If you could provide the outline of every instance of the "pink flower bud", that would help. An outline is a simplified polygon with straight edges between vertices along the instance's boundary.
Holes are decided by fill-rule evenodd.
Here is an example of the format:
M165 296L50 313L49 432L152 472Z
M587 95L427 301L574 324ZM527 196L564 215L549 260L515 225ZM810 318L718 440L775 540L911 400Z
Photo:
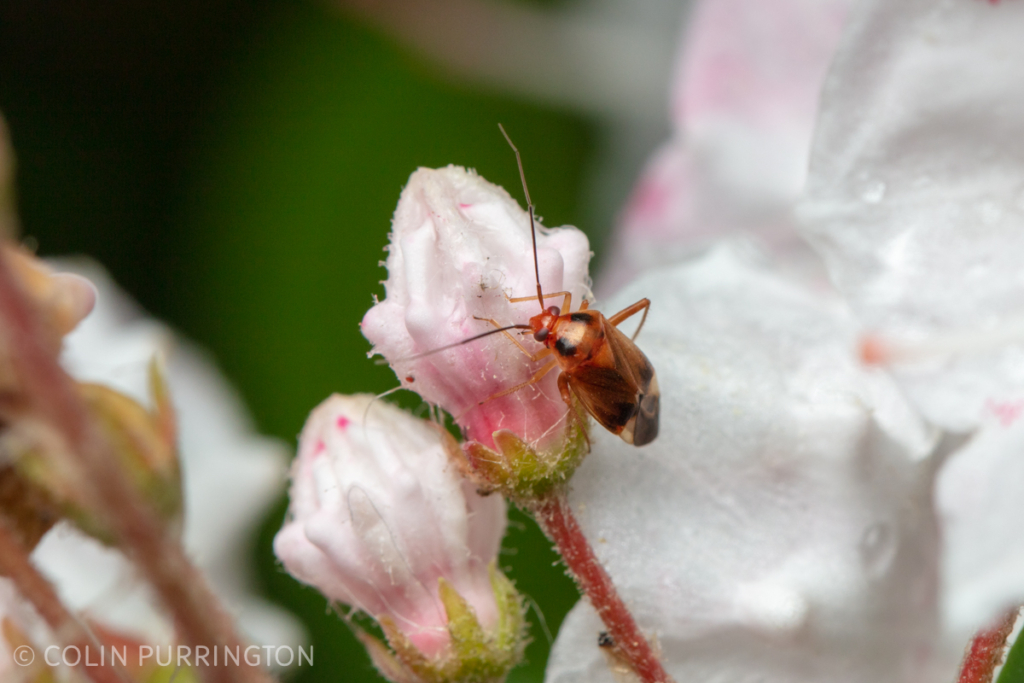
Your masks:
M557 372L522 390L488 401L493 395L529 381L547 359L534 362L504 334L499 333L420 358L401 360L496 329L489 319L501 326L523 324L540 311L536 289L529 216L508 193L464 168L449 166L440 170L420 169L413 173L395 211L387 262L386 299L369 310L362 322L363 333L374 345L373 353L385 356L404 385L453 414L470 439L494 448L493 432L505 428L539 449L565 434L566 407L557 390ZM591 254L586 236L574 227L547 229L536 224L540 278L545 294L570 291L574 309L589 292L588 263ZM519 330L508 331L534 354L544 347ZM545 299L544 306L563 306L563 297ZM510 303L507 298L530 297L527 301Z
M445 608L439 595L439 579L444 579L467 602L484 630L495 629L501 617L489 574L489 564L495 561L506 524L504 500L499 496L481 497L461 475L446 455L445 432L369 395L345 396L333 395L312 412L301 435L298 456L293 465L289 518L273 542L276 553L292 576L319 589L329 599L346 603L380 620L387 616L426 657L440 656L451 641Z

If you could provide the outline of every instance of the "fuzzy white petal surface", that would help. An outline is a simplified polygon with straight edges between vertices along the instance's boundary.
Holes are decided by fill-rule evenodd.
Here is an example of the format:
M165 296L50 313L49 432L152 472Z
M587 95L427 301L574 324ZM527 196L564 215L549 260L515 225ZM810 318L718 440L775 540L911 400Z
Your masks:
M679 680L788 683L830 680L842 682L920 681L937 672L951 677L959 652L947 653L939 645L937 525L931 509L931 454L936 441L883 373L864 370L852 355L856 327L842 306L749 262L738 249L722 246L699 260L648 275L621 293L612 305L651 296L651 314L638 343L659 372L662 432L656 442L638 451L600 432L594 437L594 450L575 476L570 499L586 533L640 623L656 637L670 672ZM548 682L586 681L604 665L593 623L581 606L562 629L548 668ZM587 658L575 650L588 642Z
M962 2L958 0L870 0L855 17L826 84L815 142L807 198L802 208L806 234L825 259L832 277L865 323L883 335L907 342L925 342L952 333L966 333L982 340L1024 320L1024 151L1024 5L1014 2ZM1024 400L1024 344L1001 344L989 352L928 358L898 373L907 391L929 419L949 430L966 431L978 425L989 411L986 403Z

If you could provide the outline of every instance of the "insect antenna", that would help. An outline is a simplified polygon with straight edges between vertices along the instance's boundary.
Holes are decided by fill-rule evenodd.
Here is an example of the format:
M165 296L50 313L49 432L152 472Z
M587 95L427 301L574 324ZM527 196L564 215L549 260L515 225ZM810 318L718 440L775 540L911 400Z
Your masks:
M475 341L493 334L504 332L513 329L521 329L528 330L532 329L529 325L521 324L516 324L494 329L475 335L466 339L418 354L397 359L391 362L392 364L407 361L415 360L441 352L458 346ZM376 364L381 365L390 363L385 359L377 359Z
M528 206L530 222L537 291L538 301L543 312L544 308L543 297L539 276L539 268L536 235L536 231L534 221L534 207L528 191L523 165L520 153L500 122L498 127L508 143L514 151L516 157L524 193Z

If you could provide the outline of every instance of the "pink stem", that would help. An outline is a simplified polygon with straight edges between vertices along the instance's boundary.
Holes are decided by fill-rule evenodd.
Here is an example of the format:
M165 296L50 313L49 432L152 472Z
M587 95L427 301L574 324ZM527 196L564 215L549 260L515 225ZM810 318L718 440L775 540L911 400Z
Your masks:
M0 519L0 574L11 579L21 595L32 603L38 612L57 635L70 645L78 646L80 652L90 645L97 653L101 646L68 611L61 602L52 586L29 561L28 552L12 531L7 519ZM127 678L103 661L98 665L88 666L81 660L79 666L86 675L96 683L126 683Z
M119 460L83 403L73 382L58 364L37 313L25 297L5 259L0 257L0 323L4 330L6 343L22 389L33 413L47 421L65 440L70 456L65 464L79 476L83 492L100 515L115 531L121 548L131 556L148 579L173 617L179 635L186 645L235 648L241 643L229 618L199 572L189 561L181 544L169 532L150 506L146 504L118 464ZM246 665L238 667L210 667L200 671L210 683L263 683L270 678L259 668Z
M995 670L1003 660L1005 645L1016 621L1018 610L1013 608L992 627L981 631L974 637L964 657L958 683L991 683Z
M589 599L601 618L612 640L609 644L632 669L643 683L673 683L671 679L615 588L610 578L598 560L578 524L563 496L554 495L540 501L533 510L539 523L552 540L581 590Z

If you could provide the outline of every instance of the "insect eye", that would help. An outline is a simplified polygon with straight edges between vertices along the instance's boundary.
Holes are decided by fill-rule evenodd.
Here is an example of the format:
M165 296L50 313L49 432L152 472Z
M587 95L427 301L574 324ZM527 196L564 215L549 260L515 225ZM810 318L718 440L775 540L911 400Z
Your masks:
M541 329L534 333L534 339L539 342L543 342L549 335L550 331L546 327Z
M547 309L548 313L554 316L559 316L560 314L560 309L556 306L552 306Z

